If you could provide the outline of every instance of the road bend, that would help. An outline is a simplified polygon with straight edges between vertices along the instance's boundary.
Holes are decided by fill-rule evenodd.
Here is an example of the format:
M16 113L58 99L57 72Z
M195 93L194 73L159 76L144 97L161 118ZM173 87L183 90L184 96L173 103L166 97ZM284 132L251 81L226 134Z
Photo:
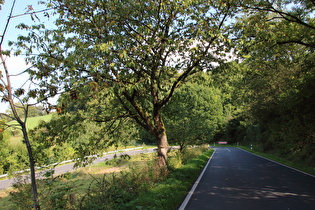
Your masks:
M277 163L255 155L238 148L222 147L214 148L215 152L198 180L192 190L187 196L180 209L191 210L201 210L205 209L214 210L315 210L315 176L309 175L287 167Z
M118 157L123 154L124 155L133 155L143 153L150 153L156 151L154 148L149 148L151 149L132 150L128 151L121 151L105 155L105 156L95 159L92 164L94 164L108 160L112 159L115 155ZM70 172L77 169L75 168L74 167L75 162L71 162L71 163L55 167L54 175L56 176L57 175L63 174L67 172ZM16 178L9 178L11 179L0 180L0 190L3 190L10 187L17 181ZM42 171L36 172L36 178L39 179L43 178L43 176L42 175L47 171L46 170ZM28 180L30 179L29 175L24 175L23 178L24 179ZM178 147L174 147L175 150Z

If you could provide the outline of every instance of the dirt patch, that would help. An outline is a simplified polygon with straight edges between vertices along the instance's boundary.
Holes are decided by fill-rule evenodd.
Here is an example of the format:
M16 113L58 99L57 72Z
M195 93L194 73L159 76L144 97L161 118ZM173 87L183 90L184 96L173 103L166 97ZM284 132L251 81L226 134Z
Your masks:
M126 169L126 166L121 166L119 167L114 167L106 169L102 169L97 171L96 170L94 174L102 174L111 173L118 172L122 171Z
M8 196L9 194L8 190L3 190L1 191L0 192L0 198L2 198Z

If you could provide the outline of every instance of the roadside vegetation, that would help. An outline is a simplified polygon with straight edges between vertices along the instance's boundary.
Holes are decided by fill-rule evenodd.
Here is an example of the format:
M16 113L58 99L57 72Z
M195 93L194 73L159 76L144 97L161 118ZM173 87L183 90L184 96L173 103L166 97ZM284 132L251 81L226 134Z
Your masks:
M142 154L128 157L126 156L104 162L94 165L79 169L71 173L67 173L56 177L49 177L45 180L39 180L38 187L42 209L174 209L178 208L181 203L199 175L212 153L207 146L188 148L181 152L177 150L172 150L169 154L169 166L170 170L166 173L152 166L156 164L156 154ZM16 184L13 188L0 192L1 197L0 202L1 208L8 209L30 209L32 205L31 192L30 184L25 184L22 179L19 184Z

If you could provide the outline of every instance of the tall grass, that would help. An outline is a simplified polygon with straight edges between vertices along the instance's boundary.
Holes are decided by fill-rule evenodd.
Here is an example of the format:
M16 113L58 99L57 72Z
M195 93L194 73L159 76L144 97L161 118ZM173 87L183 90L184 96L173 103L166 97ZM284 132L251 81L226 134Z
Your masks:
M169 156L173 167L166 173L156 167L156 154L144 154L132 156L130 160L125 159L109 161L57 177L51 177L48 179L40 181L39 188L41 198L42 209L175 209L179 206L196 179L209 158L212 152L206 148L193 148L180 155L178 150L171 152ZM30 191L28 185L22 183L21 185L17 185L15 189L10 195L0 200L0 205L9 209L26 209L30 208L28 203ZM117 172L106 173L107 169L112 169L115 168ZM185 157L185 164L183 164L182 157ZM186 159L186 155L190 157ZM177 159L178 163L175 163Z

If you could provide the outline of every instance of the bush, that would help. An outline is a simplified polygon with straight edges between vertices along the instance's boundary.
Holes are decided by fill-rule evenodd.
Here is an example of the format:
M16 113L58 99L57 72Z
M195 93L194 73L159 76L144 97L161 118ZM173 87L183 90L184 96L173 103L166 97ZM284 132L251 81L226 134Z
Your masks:
M137 196L139 192L144 190L148 185L151 180L149 178L148 173L137 172L137 170L133 170L128 172L121 172L117 174L114 173L110 174L105 174L100 178L95 177L89 188L87 192L83 198L80 203L80 209L124 209L126 208L125 204L131 201Z
M27 180L20 178L18 178L17 182L14 184L13 185L14 190L9 193L11 197L10 200L13 203L18 207L15 209L31 209L34 203L33 204L32 195L32 188L30 184L27 184Z

